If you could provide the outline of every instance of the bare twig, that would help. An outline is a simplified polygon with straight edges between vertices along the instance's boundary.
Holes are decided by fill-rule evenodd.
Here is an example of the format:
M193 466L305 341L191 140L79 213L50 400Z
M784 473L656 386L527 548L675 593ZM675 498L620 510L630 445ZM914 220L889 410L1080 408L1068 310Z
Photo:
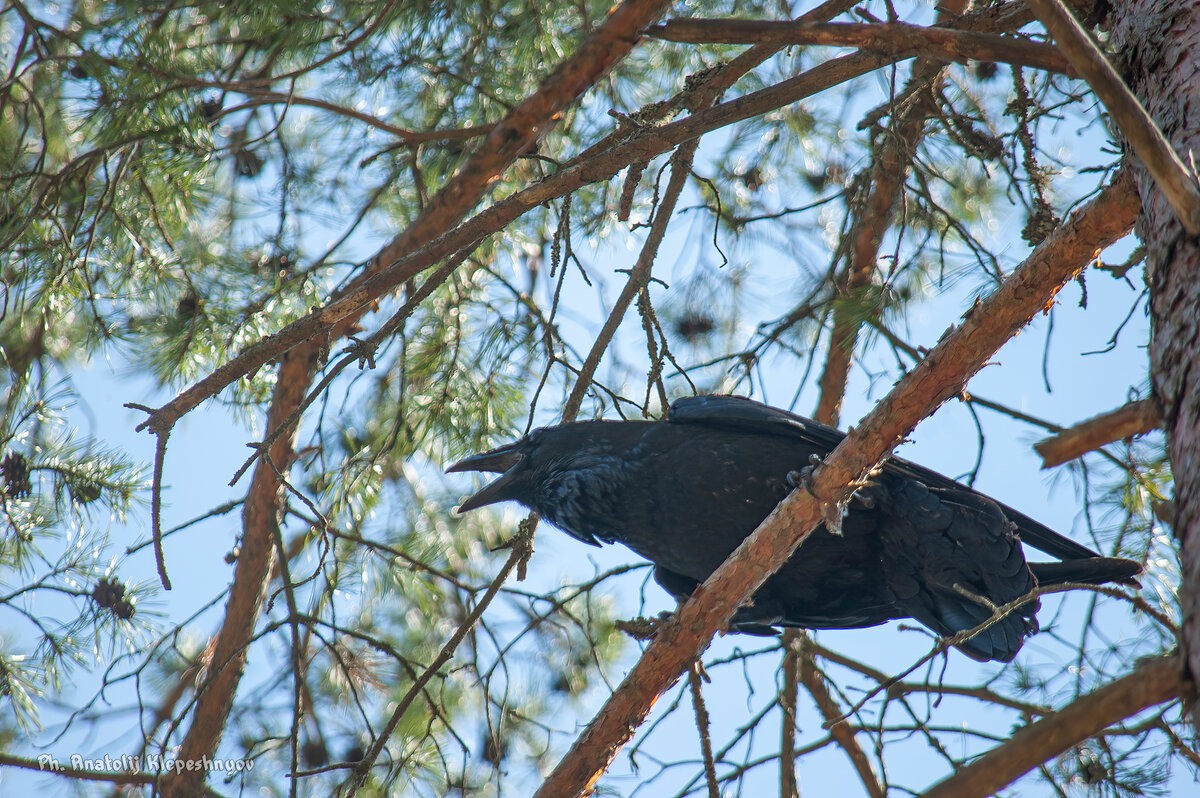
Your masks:
M416 679L400 700L384 728L376 737L370 748L356 766L348 784L344 798L352 798L360 787L364 785L371 770L395 729L415 700L441 668L452 657L458 646L472 629L475 623L498 593L511 572L517 567L526 554L522 545L514 545L505 564L468 615L442 647L437 656ZM537 522L528 519L521 525L518 538L531 538Z
M563 417L564 422L574 421L602 358L632 302L645 287L650 279L651 269L680 195L690 173L694 157L699 144L699 138L681 145L671 160L671 176L661 201L655 212L651 228L634 267L630 270L628 280L596 338L584 361L571 392L564 406Z
M1034 449L1043 457L1043 468L1050 468L1069 461L1112 442L1140 435L1160 427L1162 422L1156 402L1152 399L1143 399L1128 404L1116 410L1098 415L1034 444Z
M1200 191L1195 174L1189 170L1145 109L1072 14L1057 0L1028 0L1039 19L1054 38L1058 46L1103 102L1137 156L1146 166L1186 230L1193 235L1200 235Z
M703 699L701 687L700 662L696 660L688 672L688 680L701 747L709 798L720 798L720 789L718 784L710 734L710 724L709 715Z
M1179 697L1184 685L1181 662L1174 656L1151 659L1120 679L1076 700L1068 706L1016 731L1012 739L958 771L925 793L923 798L973 798L991 795L1038 765L1102 731L1106 727L1152 706Z
M647 35L669 41L685 43L698 43L842 46L891 55L919 55L926 59L962 61L970 60L1003 62L1075 76L1073 67L1057 48L1020 37L920 26L903 23L815 23L780 21L730 19L673 19L647 29Z

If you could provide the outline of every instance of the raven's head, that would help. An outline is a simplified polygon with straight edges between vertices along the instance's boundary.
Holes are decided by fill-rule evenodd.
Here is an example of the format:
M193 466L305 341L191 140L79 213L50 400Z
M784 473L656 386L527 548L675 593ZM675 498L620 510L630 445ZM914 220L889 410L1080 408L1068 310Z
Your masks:
M502 501L517 501L573 533L590 498L614 489L621 479L622 458L650 424L646 422L585 421L537 429L519 440L486 452L468 457L449 467L447 473L476 471L498 473L502 475L465 500L458 509L459 514Z

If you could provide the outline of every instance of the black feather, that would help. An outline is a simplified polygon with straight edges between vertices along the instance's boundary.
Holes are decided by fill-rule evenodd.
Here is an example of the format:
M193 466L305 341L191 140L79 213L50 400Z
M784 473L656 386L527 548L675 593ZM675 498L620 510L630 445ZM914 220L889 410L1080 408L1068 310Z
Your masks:
M793 488L795 472L807 466L811 456L825 457L845 436L839 430L744 398L702 395L674 402L665 421L590 421L539 429L513 444L461 461L449 471L497 471L503 475L462 504L461 511L501 501L516 500L586 544L620 542L655 564L655 581L680 601L707 578ZM749 634L771 634L776 627L859 628L910 616L945 637L992 620L994 608L1018 600L1038 584L1123 582L1132 585L1140 567L1134 561L1103 557L1023 515L933 471L893 457L856 494L843 519L840 538L820 527L735 615L730 628ZM959 648L975 659L1011 661L1027 635L1037 630L1035 598L962 643ZM1026 564L1021 542L1066 562Z

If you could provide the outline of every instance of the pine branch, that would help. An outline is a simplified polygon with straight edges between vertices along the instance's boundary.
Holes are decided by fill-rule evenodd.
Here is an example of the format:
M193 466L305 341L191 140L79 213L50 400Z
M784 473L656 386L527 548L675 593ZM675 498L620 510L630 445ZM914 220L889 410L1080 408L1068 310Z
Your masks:
M930 352L841 443L813 475L812 492L794 491L702 586L698 587L672 620L660 628L659 634L535 794L540 798L573 798L591 789L656 701L729 620L736 610L789 556L826 515L815 496L821 496L833 512L849 497L852 485L887 454L923 418L955 394L1003 343L1053 302L1057 291L1095 258L1096 252L1128 233L1138 208L1130 176L1124 171L1092 201L1075 211L993 294L966 313L961 324L947 332Z
M1050 468L1069 461L1112 442L1137 436L1161 427L1162 421L1156 402L1152 399L1143 399L1086 420L1057 434L1037 442L1033 447L1043 458L1043 468Z
M1058 46L1105 105L1117 125L1137 156L1146 166L1186 230L1194 236L1200 234L1200 191L1195 173L1187 168L1168 140L1084 29L1059 0L1029 0L1039 19L1054 38Z
M815 662L807 635L801 643L799 670L799 679L811 696L825 721L832 737L845 752L870 798L884 798L886 792L874 770L869 759L856 739L858 729L841 719L843 712L828 686L824 675Z
M1179 697L1184 687L1182 664L1176 656L1149 659L1124 677L1076 700L1069 705L1017 731L1010 740L989 752L924 793L923 798L983 798L996 792L1040 764L1095 735L1110 725L1137 714L1147 708Z
M829 349L819 382L820 396L815 415L816 420L834 426L838 426L842 401L862 321L860 313L853 307L854 297L871 284L884 234L891 224L909 165L923 136L926 119L937 109L933 98L945 77L942 65L923 56L914 62L912 74L902 95L916 98L894 115L887 134L878 138L871 164L866 198L857 206L852 228L846 238L849 243L847 264L837 289L847 301L835 304ZM946 21L966 6L965 0L955 0L938 12L938 21Z
M367 277L345 288L332 304L342 301L347 312L323 318L325 334L341 336L368 307L361 300L363 286L421 241L434 238L457 222L474 206L495 177L552 126L560 111L632 49L637 31L656 18L666 4L664 0L630 0L614 9L573 55L561 63L534 94L514 108L494 129L465 167L433 198L420 217L369 263ZM179 757L190 761L214 754L230 712L274 562L274 531L279 510L281 484L273 464L285 469L292 462L294 427L290 434L278 436L268 451L270 462L260 459L244 506L241 550L210 672L199 690L191 725L182 744ZM288 419L304 399L325 341L310 336L283 359L267 419L267 437ZM189 798L202 792L206 774L202 771L183 771L165 780L161 787L165 798ZM179 415L159 409L146 424L162 438Z
M903 23L817 23L732 19L674 19L647 29L647 36L673 42L701 44L767 44L776 46L813 45L848 47L895 56L916 55L928 60L964 62L968 60L1002 62L1076 76L1070 63L1057 48L1020 37L921 26Z
M858 53L826 62L806 72L759 91L730 100L672 123L641 129L630 135L624 130L585 150L573 163L548 178L493 205L462 224L457 222L474 203L463 200L456 214L433 202L409 230L374 256L365 275L334 294L328 302L275 333L256 342L156 410L137 429L168 430L184 415L244 376L253 373L303 342L337 336L363 315L370 304L444 258L478 244L530 210L594 182L607 180L631 164L646 161L705 133L772 111L902 60L898 57ZM956 21L954 29L973 30L1007 29L1029 21L1028 9L1023 0L1005 7L967 15ZM447 192L462 194L462 180L447 185ZM460 173L483 167L469 163ZM469 184L478 187L481 181L475 178ZM494 175L481 182L485 188ZM429 242L416 248L415 241Z

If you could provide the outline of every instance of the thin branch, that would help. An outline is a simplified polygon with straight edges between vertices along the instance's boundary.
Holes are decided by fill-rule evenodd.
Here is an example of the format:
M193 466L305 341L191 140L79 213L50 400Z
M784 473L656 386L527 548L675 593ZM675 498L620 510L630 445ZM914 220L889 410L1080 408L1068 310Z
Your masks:
M1200 234L1200 191L1195 174L1189 170L1145 109L1072 14L1057 0L1028 0L1039 19L1054 38L1063 53L1102 101L1139 159L1143 162L1187 231L1194 236Z
M1095 257L1096 252L1129 232L1139 207L1129 174L1123 172L1097 197L1071 215L992 295L969 310L959 326L947 332L924 360L911 370L815 471L811 491L793 491L662 627L643 655L535 794L540 798L574 798L593 788L609 764L650 710L656 700L710 642L714 633L727 625L734 612L787 558L828 512L834 513L849 496L853 485L907 435L919 420L960 391L967 380L1017 331L1051 303L1059 290ZM816 497L824 497L825 509Z
M526 548L522 541L526 543L531 540L536 523L534 516L522 522L509 557L500 571L468 615L442 647L437 656L414 681L397 705L384 728L355 768L349 780L345 798L352 798L365 783L372 768L398 725L414 701L423 691L426 686L452 656L461 642L473 628L475 623L498 593L511 572L524 560Z
M811 641L806 637L801 643L799 679L811 695L827 724L841 717L843 712L826 683L825 676L816 664L811 647ZM857 729L846 722L834 722L828 727L832 737L847 754L867 793L872 798L884 798L886 791L880 783L870 761L856 739Z
M653 264L680 195L691 170L699 139L695 139L681 146L671 158L671 176L661 201L655 212L651 228L634 267L630 270L628 280L596 338L581 368L571 393L564 406L563 423L575 420L601 359L633 301L649 282Z
M693 705L697 729L699 735L708 791L709 798L720 798L720 790L715 769L710 732L710 724L709 715L703 699L701 686L700 663L697 659L688 672L688 679Z
M246 87L238 84L215 81L200 81L202 85L239 92L253 98L248 102L225 109L222 113L226 115L233 114L241 110L271 104L283 104L289 106L307 106L327 111L356 120L402 139L405 144L411 145L434 141L459 141L486 136L491 132L493 125L483 124L461 128L420 131L407 129L392 125L370 114L325 100L293 94Z
M786 629L780 640L785 654L782 662L783 676L783 687L780 699L781 715L781 740L779 760L780 774L780 798L798 798L799 793L796 778L795 747L800 661L800 649L802 631L797 629Z
M371 303L442 259L481 242L528 211L592 183L607 180L632 163L646 161L700 135L782 107L903 59L875 54L854 54L833 60L767 88L730 100L672 123L640 129L632 135L615 136L607 147L590 147L569 167L490 207L463 224L453 227L474 202L461 201L462 207L449 208L432 203L412 228L371 258L366 275L335 294L328 303L253 344L153 412L152 418L138 426L139 430L158 425L169 429L178 419L237 380L263 367L302 342L335 334L361 316ZM993 29L999 25L1018 25L1027 20L1026 6L1020 2L1000 16L996 10L963 16L954 26L963 29ZM487 169L495 166L490 161L466 165L461 173L483 170L487 180L471 179L471 186L482 192L498 174ZM456 179L438 194L464 195L463 181ZM418 248L417 241L430 241Z
M923 798L982 798L996 792L1040 764L1100 732L1108 726L1150 707L1178 697L1184 689L1183 665L1175 656L1150 659L1122 678L1076 700L1069 705L1017 731L1012 738L936 785L924 794Z
M638 30L658 18L667 0L628 0L612 10L608 17L587 37L574 54L560 62L534 93L511 110L493 129L481 147L429 202L420 216L371 260L363 276L341 290L327 307L307 316L309 334L295 337L275 354L285 353L266 420L267 436L280 426L303 401L328 340L347 334L355 320L368 310L372 285L378 298L409 278L379 280L381 272L395 274L394 264L426 241L453 227L476 204L497 176L551 128L563 109L632 50ZM241 550L213 661L219 663L199 688L191 723L180 750L179 758L198 760L215 752L230 713L274 563L273 530L278 520L281 487L278 477L263 457L257 466L244 508ZM241 366L226 364L180 397L191 395L191 405L172 403L154 413L146 423L158 435L192 407L248 372L240 369L251 364L238 355ZM165 798L199 794L207 774L185 771L168 777L161 786ZM294 430L278 438L271 447L268 461L286 466L292 462ZM229 381L219 385L209 381L220 371ZM387 738L383 735L372 748L376 755ZM264 350L272 347L261 342L250 349ZM256 370L275 356L252 365ZM517 561L524 555L514 550Z
M43 773L56 775L71 779L80 780L102 781L120 785L153 784L158 778L157 774L128 770L117 770L109 771L74 767L63 765L50 755L43 755L35 759L31 759L0 752L0 765L25 769ZM114 763L120 766L122 760L118 759Z
M901 96L912 98L893 111L891 124L874 148L865 198L852 206L855 215L851 229L846 237L847 256L846 267L836 286L844 301L835 303L829 349L819 381L820 394L815 419L833 426L838 426L843 397L864 315L859 305L862 292L870 286L876 272L880 247L885 233L891 224L908 169L924 132L926 120L935 110L934 93L944 80L945 68L940 64L923 56L914 62L912 73ZM938 22L947 22L967 4L962 0L953 0L938 11ZM878 315L874 308L866 316L867 322Z
M1162 419L1156 402L1152 399L1143 399L1086 420L1055 435L1037 442L1033 447L1043 458L1043 468L1050 468L1069 461L1112 442L1141 435L1161 427Z
M731 19L673 19L646 29L647 36L674 42L703 44L710 43L728 44L815 45L848 47L895 56L916 55L932 60L1002 62L1076 76L1070 62L1054 46L1031 41L1023 37L964 31L940 27L925 27L904 23L824 23Z

